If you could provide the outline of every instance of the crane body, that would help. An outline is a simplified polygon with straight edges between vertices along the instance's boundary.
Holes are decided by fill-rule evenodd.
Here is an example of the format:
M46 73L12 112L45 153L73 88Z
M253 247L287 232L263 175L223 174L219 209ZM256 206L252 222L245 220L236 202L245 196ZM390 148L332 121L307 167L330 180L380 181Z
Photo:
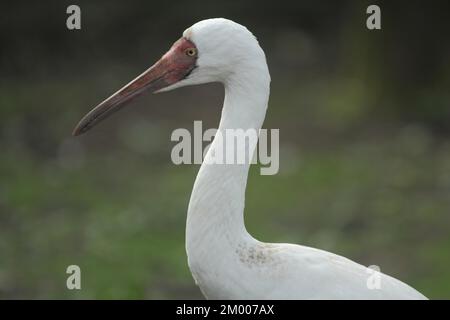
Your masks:
M367 283L369 275L367 267L341 256L321 250L299 245L261 242L252 237L246 230L244 222L245 193L250 161L243 164L217 164L211 161L213 150L226 149L226 141L214 139L196 178L188 207L186 231L186 246L189 267L196 282L205 296L210 299L427 299L423 295L403 282L380 272L380 288L370 288ZM157 63L94 109L83 118L74 131L75 135L83 133L121 107L135 96L146 90L155 92L168 91L179 87L210 82L221 82L225 89L224 103L218 131L223 133L229 129L260 130L266 114L270 91L270 76L264 52L253 34L244 27L230 20L219 18L200 21L184 31L183 35ZM249 144L247 152L253 155L255 144Z

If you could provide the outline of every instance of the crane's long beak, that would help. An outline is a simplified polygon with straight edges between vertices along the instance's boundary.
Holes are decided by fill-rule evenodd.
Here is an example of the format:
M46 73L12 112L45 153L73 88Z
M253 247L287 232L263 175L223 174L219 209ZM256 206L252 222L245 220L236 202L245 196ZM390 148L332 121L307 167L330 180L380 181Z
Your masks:
M135 97L141 94L145 91L155 92L171 85L183 79L192 71L195 66L195 59L184 54L185 47L193 46L193 43L183 38L176 42L168 52L155 64L114 94L102 102L82 118L73 131L73 135L76 136L84 133L109 116L123 107Z

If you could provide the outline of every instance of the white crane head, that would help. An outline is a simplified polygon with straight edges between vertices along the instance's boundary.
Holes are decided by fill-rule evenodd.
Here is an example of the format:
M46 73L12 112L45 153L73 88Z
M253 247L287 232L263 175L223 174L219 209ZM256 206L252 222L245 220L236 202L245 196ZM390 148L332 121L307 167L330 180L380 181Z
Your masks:
M157 92L169 90L184 86L212 82L221 82L226 83L238 72L251 72L252 68L259 68L266 66L264 53L252 33L243 26L227 19L217 18L200 21L184 31L183 36L173 44L167 53L163 55L161 59L139 76L107 99L102 102L85 116L76 127L73 134L78 135L87 131L95 125L122 107L133 98L146 91Z
M265 56L256 39L252 33L245 27L228 19L220 18L201 20L183 32L183 38L192 42L195 46L198 53L196 64L190 75L175 84L159 91L166 91L182 86L212 82L220 82L225 83L237 72L248 72L250 66L261 66L261 59L265 60Z

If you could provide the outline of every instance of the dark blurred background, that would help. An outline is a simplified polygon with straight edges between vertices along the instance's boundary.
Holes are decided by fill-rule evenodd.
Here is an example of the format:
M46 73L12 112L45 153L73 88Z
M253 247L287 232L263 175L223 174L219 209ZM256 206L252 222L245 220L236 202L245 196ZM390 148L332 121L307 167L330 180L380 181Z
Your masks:
M81 138L70 137L73 127L86 112L156 61L189 25L206 18L225 17L247 26L258 38L265 51L272 77L271 97L265 128L280 128L280 174L260 177L257 165L252 169L247 189L246 226L256 238L270 242L294 242L331 251L367 265L378 265L384 272L405 281L430 298L450 298L450 72L449 19L450 1L218 1L128 1L15 1L2 6L0 26L0 298L203 298L188 270L184 246L185 214L198 165L174 166L170 160L172 130L182 127L192 130L194 120L204 120L204 128L217 127L224 91L218 84L184 88L173 92L139 98L132 105ZM366 8L370 4L381 5L382 30L372 32L366 28ZM73 263L82 269L82 291L69 291L66 287L66 268ZM72 3L81 6L82 30L70 31L66 28L66 7Z

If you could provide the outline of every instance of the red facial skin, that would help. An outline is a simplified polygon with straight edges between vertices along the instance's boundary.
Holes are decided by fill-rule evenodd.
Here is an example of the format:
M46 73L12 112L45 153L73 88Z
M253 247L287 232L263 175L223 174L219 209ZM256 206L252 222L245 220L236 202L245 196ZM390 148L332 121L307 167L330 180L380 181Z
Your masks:
M174 43L170 49L161 59L139 76L100 104L83 117L74 130L72 135L76 136L86 132L98 123L127 104L135 97L148 90L154 92L169 86L185 78L195 68L197 57L195 46L189 39L181 38ZM189 55L189 49L195 49L195 55Z
M160 61L166 60L168 73L165 78L166 78L167 86L175 83L179 81L188 75L195 67L197 55L193 56L189 56L186 51L193 48L197 50L195 45L191 41L184 38L181 38L174 43L169 51L162 57Z

